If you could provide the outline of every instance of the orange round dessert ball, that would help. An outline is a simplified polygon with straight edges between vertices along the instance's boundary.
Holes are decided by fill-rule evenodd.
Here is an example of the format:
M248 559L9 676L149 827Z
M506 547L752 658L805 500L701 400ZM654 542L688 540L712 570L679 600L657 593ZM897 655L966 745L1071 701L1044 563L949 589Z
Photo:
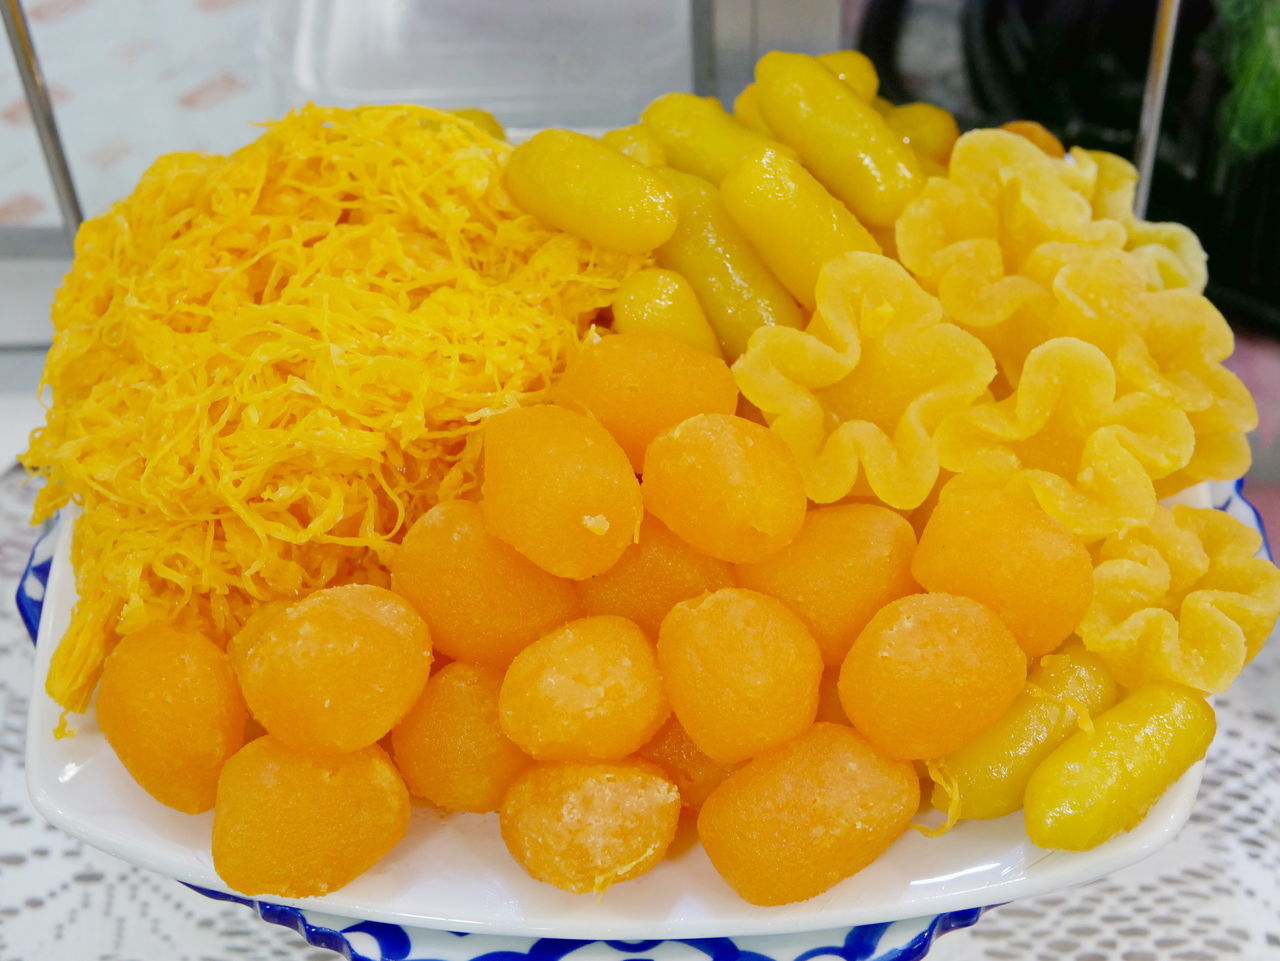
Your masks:
M736 771L707 798L698 817L698 834L714 867L742 898L755 905L779 905L811 898L861 869L883 853L906 828L919 806L919 782L911 764L884 758L853 730L840 724L818 723L796 739L765 752Z
M799 734L814 721L823 666L818 646L801 620L777 600L743 588L725 588L703 597L677 604L662 623L658 647L658 660L672 708L691 739L706 755L723 764L734 764Z
M639 486L627 456L605 429L590 416L551 405L509 409L488 419L484 431L483 512L489 531L541 567L556 576L580 579L598 574L612 566L635 537L644 512Z
M810 509L796 539L766 560L736 566L738 584L778 598L803 619L822 650L824 663L839 666L854 639L876 612L888 602L919 590L909 570L916 543L915 533L905 517L885 507L863 504L849 504Z
M1032 501L999 490L951 490L944 492L925 526L912 565L915 579L928 590L971 597L993 610L1012 631L1029 658L1052 652L1075 630L1087 611L1093 595L1093 564L1085 545L1069 530Z
M651 642L637 625L623 618L605 615L578 619L534 642L513 660L500 687L499 706L502 729L514 743L538 760L605 760L626 757L651 738L670 712Z
M678 787L682 804L687 809L698 810L708 795L726 779L733 770L733 766L715 761L697 747L673 714L663 725L651 740L637 752L636 756L658 765Z
M227 648L248 707L267 731L294 749L316 753L353 751L375 743L401 719L420 695L430 672L432 650L428 627L411 605L392 591L372 585L349 585L318 590L299 602L275 606L250 619Z
M211 846L216 871L231 888L248 895L272 895L297 898L321 895L340 888L373 866L404 837L409 817L409 796L404 784L384 750L375 745L348 754L317 757L295 751L269 734L247 744L227 762L219 779Z
M879 751L896 759L935 759L958 749L1001 717L1021 691L1026 680L1026 660L1012 633L993 612L969 598L934 593L909 595L891 603L876 614L854 642L842 666L838 685L841 704L851 722Z
M411 793L445 809L480 813L497 810L508 787L532 761L504 735L499 720L498 698L504 675L495 668L454 662L432 676L417 703L391 732L393 758Z
M139 785L160 802L191 815L213 807L221 766L242 746L247 713L230 663L225 653L202 634L157 626L123 637L105 660L97 692L96 713L100 728L120 760Z
M565 369L553 396L558 404L592 414L612 435L626 453L635 471L640 471L646 446L659 434L698 413L734 413L739 395L733 377L724 361L668 335L650 332L612 334L585 345Z
M648 447L643 464L644 505L674 533L708 555L738 564L761 561L783 548L797 535L803 522L807 503L802 480L792 452L782 440L769 429L734 415L701 413L658 436Z
M438 504L414 523L390 563L392 589L409 601L429 625L433 643L438 650L457 660L505 667L516 654L536 638L576 616L579 607L571 581L553 576L486 531L481 507L475 502L456 500Z
M574 893L600 893L613 884L634 878L650 870L662 859L675 834L680 812L680 795L675 785L655 767L644 761L630 760L613 762L538 764L524 773L507 792L500 813L501 834L513 858L534 878Z
M587 614L615 614L636 621L652 638L657 636L662 620L676 603L734 583L733 568L728 563L706 555L672 533L651 514L646 514L642 522L637 543L630 545L610 569L592 578L576 582L579 600Z

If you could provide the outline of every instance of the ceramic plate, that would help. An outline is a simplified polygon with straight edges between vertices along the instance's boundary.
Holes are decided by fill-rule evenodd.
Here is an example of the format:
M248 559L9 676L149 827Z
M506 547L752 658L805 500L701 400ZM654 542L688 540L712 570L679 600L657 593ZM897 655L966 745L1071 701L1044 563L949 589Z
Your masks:
M930 840L910 831L872 865L822 895L799 904L764 909L743 903L716 874L700 848L686 837L673 855L644 877L612 888L599 897L574 896L528 878L510 859L500 839L494 815L440 815L416 806L406 839L376 867L346 887L323 898L272 901L328 915L441 931L534 938L673 940L784 935L934 916L1037 895L1097 878L1142 859L1170 840L1190 815L1201 773L1199 764L1170 789L1137 828L1087 853L1053 852L1037 848L1026 838L1020 813L992 821L962 823L945 836ZM38 680L30 706L26 768L34 804L49 821L88 843L135 864L213 892L226 891L213 869L208 846L212 815L187 816L159 805L131 781L89 716L73 718L77 736L56 741L52 735L60 713ZM33 561L26 615L33 621L42 602L35 678L44 678L52 650L66 628L75 596L68 547L71 523L64 521ZM1231 484L1215 489L1217 505L1256 527L1258 519ZM1207 506L1212 494L1204 488L1191 499ZM38 583L42 564L48 564L47 590Z

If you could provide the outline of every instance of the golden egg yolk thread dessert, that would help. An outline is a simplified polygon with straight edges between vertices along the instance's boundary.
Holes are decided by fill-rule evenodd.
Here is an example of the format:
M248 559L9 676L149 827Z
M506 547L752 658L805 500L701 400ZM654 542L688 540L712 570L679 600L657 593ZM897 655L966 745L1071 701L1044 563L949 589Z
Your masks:
M72 501L81 507L72 550L81 600L52 665L47 690L63 707L85 709L103 657L116 637L155 622L177 620L225 640L259 602L338 583L380 579L378 564L405 526L438 500L473 488L478 450L469 439L487 412L540 400L577 344L581 329L644 258L611 252L541 224L511 203L500 176L511 147L463 119L421 107L377 107L346 110L308 106L269 126L258 140L227 157L177 153L156 160L132 194L81 227L74 265L53 303L55 337L43 381L53 396L46 426L36 432L22 463L47 479L34 508L37 523Z

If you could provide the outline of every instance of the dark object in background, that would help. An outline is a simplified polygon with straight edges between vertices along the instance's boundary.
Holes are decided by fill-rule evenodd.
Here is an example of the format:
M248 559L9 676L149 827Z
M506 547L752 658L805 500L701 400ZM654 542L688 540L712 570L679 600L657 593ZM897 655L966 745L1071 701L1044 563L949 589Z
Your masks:
M1197 232L1210 256L1210 296L1231 320L1280 334L1280 145L1267 143L1280 133L1280 63L1266 38L1280 35L1280 0L1182 0L1147 219L1184 222ZM964 0L959 23L974 112L960 119L968 125L995 125L1011 119L1037 119L1067 143L1106 149L1131 159L1155 21L1157 0ZM897 49L909 0L873 0L867 5L855 43L877 62L885 96L899 102L916 98L897 67Z

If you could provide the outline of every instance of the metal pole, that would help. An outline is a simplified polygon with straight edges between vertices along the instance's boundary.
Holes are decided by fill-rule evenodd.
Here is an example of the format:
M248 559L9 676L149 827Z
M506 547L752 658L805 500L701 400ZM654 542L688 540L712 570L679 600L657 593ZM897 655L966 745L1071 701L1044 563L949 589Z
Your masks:
M1180 4L1180 0L1159 0L1151 54L1135 147L1135 164L1139 174L1134 203L1134 214L1140 218L1145 216L1150 193L1151 181L1159 141L1161 122Z
M68 236L73 241L83 217L53 113L51 101L40 67L20 0L0 0L0 9L10 41L16 63Z

